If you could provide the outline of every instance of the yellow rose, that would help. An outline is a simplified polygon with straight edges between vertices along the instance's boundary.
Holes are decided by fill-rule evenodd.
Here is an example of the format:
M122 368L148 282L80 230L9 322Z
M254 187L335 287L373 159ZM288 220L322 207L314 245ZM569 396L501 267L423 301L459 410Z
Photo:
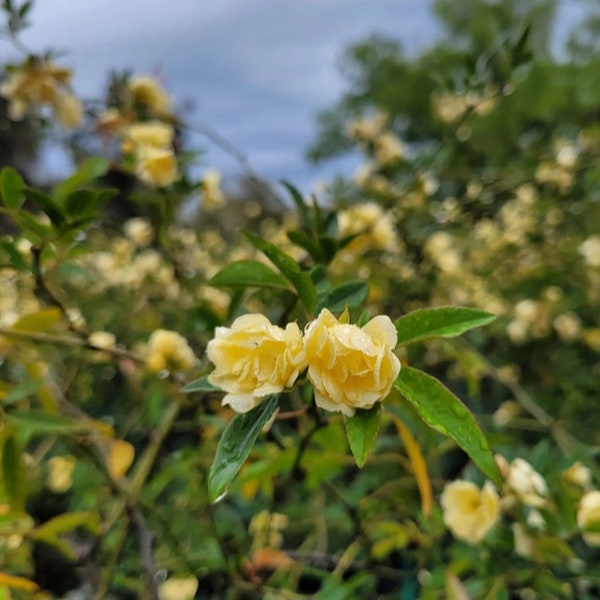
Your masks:
M169 114L171 105L171 98L160 85L157 80L149 76L133 76L129 82L129 87L133 100L135 104L140 103L148 107L150 110L159 115L166 116Z
M56 111L57 117L61 125L66 129L73 129L79 126L83 119L83 106L76 96L72 94L62 94L56 104Z
M171 149L174 137L174 131L171 125L158 121L136 122L125 129L126 145L134 149L147 146L166 149Z
M55 456L49 459L48 464L48 472L47 485L52 492L59 494L68 491L72 485L72 475L75 467L76 461L75 457L70 455L63 456Z
M56 111L60 123L67 128L74 128L80 124L83 114L83 110L79 101L70 91L69 84L71 77L71 70L57 66L48 61L28 60L25 64L10 74L0 86L0 95L10 101L9 110L10 118L17 121L23 119L27 110L31 106L49 106Z
M216 327L215 338L207 344L207 356L216 367L209 377L209 382L229 393L223 398L223 405L230 405L236 411L242 413L249 411L257 405L268 395L275 394L292 385L306 364L301 331L296 323L289 323L285 330L272 324L265 316L258 314L248 314L237 318L230 328Z
M518 498L524 505L532 507L544 507L547 503L548 488L544 479L528 462L521 458L517 458L512 461L508 467L506 479L509 488Z
M171 150L148 146L139 148L136 154L136 173L140 180L147 184L152 186L165 187L176 181L179 177L176 158Z
M193 576L185 578L170 578L160 584L159 591L159 596L160 600L193 600L196 594L198 586L198 580Z
M323 309L318 318L307 325L304 341L309 368L308 377L313 384L316 404L325 410L339 412L351 418L357 408L366 409L385 398L389 392L400 370L400 361L393 353L397 340L396 328L387 316L377 316L372 319L362 328L352 324L341 324L328 309Z
M595 490L586 493L582 496L577 514L577 523L580 529L584 530L592 525L596 526L600 526L600 491ZM589 546L600 546L600 532L590 532L581 534L584 540Z
M499 519L500 509L499 499L492 483L488 481L481 491L474 483L464 480L457 480L446 485L441 497L444 521L454 536L471 543L479 543Z
M186 339L177 332L163 329L158 329L151 334L148 345L147 367L154 372L158 372L165 369L178 370L186 370L192 367L195 362L196 358L192 349L188 344Z

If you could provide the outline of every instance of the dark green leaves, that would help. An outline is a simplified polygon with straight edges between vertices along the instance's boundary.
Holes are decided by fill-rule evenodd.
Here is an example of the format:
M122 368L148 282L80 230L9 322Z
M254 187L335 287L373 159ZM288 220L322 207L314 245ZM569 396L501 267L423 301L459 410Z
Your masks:
M381 403L377 403L370 409L357 409L354 415L346 420L346 431L347 437L352 453L359 468L363 468L377 435L381 418Z
M236 475L248 456L261 430L273 415L278 405L278 395L268 397L256 407L247 413L237 415L229 424L223 433L218 446L215 458L211 466L208 478L208 490L210 502L214 502L221 498L226 491L228 485Z
M295 260L271 243L249 232L245 232L245 235L254 246L265 254L280 271L285 278L291 283L296 290L301 301L308 313L312 313L316 307L317 299L317 294L313 283L309 275L304 271L301 268Z
M395 324L398 334L398 345L404 345L425 339L438 336L445 337L452 337L457 336L470 329L484 325L494 320L495 316L489 313L475 309L459 307L441 307L443 308L420 309L407 314L397 320Z
M210 281L210 285L218 287L265 287L288 288L288 284L285 278L279 275L266 265L260 262L252 260L241 260L229 264L215 275Z
M0 173L0 195L5 206L10 209L18 209L24 201L22 190L25 186L24 182L18 172L9 167L5 167Z
M327 308L334 314L341 313L347 307L350 309L360 308L367 299L369 292L368 284L362 281L351 281L340 285L331 290L320 300L318 309Z
M480 470L497 484L501 484L501 477L486 439L476 422L473 416L460 400L435 378L421 371L404 365L394 385L414 408L425 423L430 427L455 441L469 456Z

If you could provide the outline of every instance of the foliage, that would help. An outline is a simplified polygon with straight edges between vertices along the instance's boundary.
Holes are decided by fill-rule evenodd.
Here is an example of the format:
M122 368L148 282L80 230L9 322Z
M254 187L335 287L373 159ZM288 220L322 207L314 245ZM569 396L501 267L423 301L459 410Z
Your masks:
M337 181L320 197L307 198L289 182L276 220L259 204L248 202L234 215L242 230L232 235L218 175L208 170L200 180L191 167L196 154L185 147L185 123L158 82L146 76L113 75L105 107L98 103L81 111L69 83L71 71L27 50L23 63L10 66L0 93L8 100L12 116L77 127L81 138L73 141L78 163L70 177L54 186L31 186L9 165L0 170L0 214L7 229L0 241L0 591L4 598L61 598L73 593L96 598L481 598L597 598L600 503L597 456L599 416L592 406L598 387L600 260L598 156L600 152L598 57L589 36L594 19L571 39L572 61L555 61L550 51L553 2L438 2L434 4L450 35L420 57L407 59L395 42L373 38L350 49L345 62L351 88L336 108L325 113L313 159L353 147L366 161L354 181ZM5 1L6 33L17 42L31 4ZM180 218L182 204L202 197L198 228L185 227Z

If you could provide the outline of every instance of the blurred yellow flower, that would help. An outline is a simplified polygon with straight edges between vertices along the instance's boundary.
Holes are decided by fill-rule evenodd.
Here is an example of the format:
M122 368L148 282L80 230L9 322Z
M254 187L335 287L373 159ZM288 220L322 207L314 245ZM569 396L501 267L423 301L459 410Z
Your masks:
M149 221L140 217L135 217L128 220L124 223L123 230L126 236L136 244L139 246L146 246L150 244L154 235L152 227Z
M521 502L527 506L534 507L544 507L547 503L547 498L548 490L547 485L544 479L528 462L521 458L517 458L510 463L506 468L506 479L508 486Z
M59 96L58 101L55 107L57 117L60 124L66 129L74 129L80 125L83 119L83 106L76 96L72 94L63 94Z
M169 116L171 105L171 98L155 78L148 76L140 76L132 76L129 82L129 88L132 98L134 106L141 103L158 116Z
M174 130L171 125L158 121L150 121L146 122L138 122L130 125L124 130L125 138L125 151L134 151L139 148L147 146L164 149L171 149L174 137Z
M54 456L48 460L48 470L47 485L50 490L55 493L63 493L69 490L72 485L72 477L76 462L75 456L70 455Z
M376 316L361 328L356 325L340 323L329 310L323 309L317 319L307 325L304 340L309 368L308 376L314 387L315 399L318 406L328 411L341 412L348 417L352 416L357 408L366 409L385 398L389 392L400 370L400 362L393 352L397 342L397 330L388 316Z
M236 411L242 413L249 411L261 402L266 396L280 392L294 383L299 374L306 367L306 357L302 342L302 335L297 323L289 323L285 330L272 324L266 317L260 314L248 314L237 318L230 327L216 327L215 338L209 342L206 350L208 358L216 367L209 377L211 383L227 392L223 400L223 405L229 405Z
M164 187L168 186L179 178L179 174L177 168L177 162L175 156L171 150L147 146L139 149L136 154L136 173L140 180L151 186Z
M97 348L109 350L115 347L116 343L116 339L115 335L109 332L103 331L97 331L90 334L88 338L89 343Z
M83 110L79 101L70 91L69 85L72 75L71 70L63 67L58 67L49 61L29 59L26 63L10 74L0 86L0 95L9 101L9 117L17 121L23 119L27 110L31 106L49 106L56 112L60 123L67 128L73 128L79 125L83 114Z
M202 189L203 207L210 209L219 208L225 204L225 197L221 188L221 177L218 171L212 169L206 171L203 176L202 183Z
M500 510L499 498L492 483L488 481L481 491L473 482L462 480L457 480L446 485L441 497L444 521L454 536L470 543L479 543L499 520Z
M584 530L592 525L596 526L600 526L600 491L595 490L585 493L581 499L577 514L577 523L580 529ZM591 546L600 546L600 532L584 532L582 534L584 541Z
M159 596L160 600L193 600L196 594L198 586L198 579L194 576L190 576L185 578L180 578L172 577L163 582L159 587Z
M148 342L147 366L151 371L156 372L166 369L173 370L186 370L192 367L195 362L196 358L186 339L182 337L179 333L168 330L160 329L153 332Z

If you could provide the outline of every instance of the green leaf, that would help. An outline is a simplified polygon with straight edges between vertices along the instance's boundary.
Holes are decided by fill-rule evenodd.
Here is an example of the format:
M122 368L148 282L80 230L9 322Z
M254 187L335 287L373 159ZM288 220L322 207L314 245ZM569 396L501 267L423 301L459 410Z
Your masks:
M57 307L46 307L32 313L26 314L21 317L13 324L11 328L16 331L41 332L50 330L62 320L63 316L61 310Z
M477 467L487 476L500 486L502 482L501 476L485 436L477 424L473 415L461 401L440 382L433 377L421 371L404 365L394 385L414 408L424 422L430 427L455 441L469 456Z
M106 174L111 162L104 158L97 157L88 159L81 164L73 175L63 181L54 188L52 194L58 204L63 206L68 196L83 186L92 182L98 178Z
M12 388L4 398L0 401L5 407L15 403L22 399L35 394L44 384L44 380L31 380L22 383Z
M363 467L371 450L377 435L381 418L381 403L379 402L369 409L357 409L354 415L346 420L346 433L349 444L357 465L360 469Z
M53 233L53 229L45 223L25 210L20 209L13 217L17 225L25 232L37 236L40 240L44 240Z
M298 230L291 230L286 233L289 240L295 244L305 249L316 262L323 262L324 258L324 253L318 241L314 238L315 237L304 231Z
M27 199L28 199L32 202L49 217L50 221L57 227L61 227L65 223L66 219L62 211L54 201L52 197L45 193L33 188L24 188L23 193Z
M281 183L285 186L297 207L299 211L302 215L305 223L309 226L312 226L313 221L309 206L306 203L302 195L297 188L290 183L282 179Z
M0 193L5 206L10 209L16 209L20 207L24 201L24 197L22 190L25 186L23 180L17 171L10 167L4 167L0 173Z
M72 434L86 429L85 425L75 420L65 416L56 414L52 414L39 410L28 410L26 411L11 411L7 416L7 421L15 426L25 437L43 435Z
M14 435L10 435L5 441L2 450L2 478L5 492L9 500L11 506L15 508L23 508L26 498L27 493L26 486L26 474L22 451L19 443Z
M100 206L115 196L118 192L113 189L107 189L103 190L78 190L68 195L64 203L66 212L72 217L87 218L94 216Z
M207 392L222 391L221 389L211 384L208 380L208 376L204 376L189 383L180 390L185 393L200 392Z
M318 309L327 308L334 314L342 312L348 306L349 309L353 309L360 308L368 298L369 288L365 282L361 281L351 281L340 285L332 290L320 301Z
M244 232L249 241L258 249L263 252L292 284L298 293L299 298L309 313L313 313L317 302L317 294L313 283L309 275L303 271L295 260L271 243L249 232Z
M229 264L210 279L209 284L216 287L265 287L288 288L288 284L286 280L266 265L258 261L252 260L240 260Z
M7 239L2 239L0 242L0 248L5 252L12 267L17 270L26 272L31 271L31 266L18 249L16 248L15 244Z
M273 415L278 405L278 395L272 395L263 400L258 406L246 413L235 416L223 433L218 445L215 457L210 469L208 479L208 488L209 498L211 502L217 501L226 493L228 485L236 475L248 456L261 430Z
M61 514L45 522L30 533L35 539L51 542L49 541L59 535L67 533L80 527L84 527L93 534L98 534L102 531L99 517L97 513L86 511L80 512L76 512Z
M490 323L496 318L493 314L471 308L455 307L440 307L442 308L419 309L400 317L395 323L398 334L398 345L403 345L433 337L452 337L457 336L470 329Z

